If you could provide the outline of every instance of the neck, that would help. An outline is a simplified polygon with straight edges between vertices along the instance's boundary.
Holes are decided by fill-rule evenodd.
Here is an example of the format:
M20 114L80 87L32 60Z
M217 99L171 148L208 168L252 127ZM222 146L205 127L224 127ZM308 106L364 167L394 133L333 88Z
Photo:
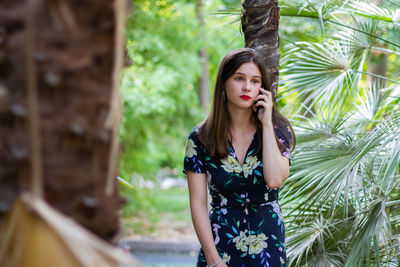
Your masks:
M237 133L244 134L242 133L254 132L256 129L256 124L253 120L253 116L252 112L254 112L250 109L242 109L232 108L228 106L228 108L230 115L230 119L231 119L229 128L231 133L232 134Z

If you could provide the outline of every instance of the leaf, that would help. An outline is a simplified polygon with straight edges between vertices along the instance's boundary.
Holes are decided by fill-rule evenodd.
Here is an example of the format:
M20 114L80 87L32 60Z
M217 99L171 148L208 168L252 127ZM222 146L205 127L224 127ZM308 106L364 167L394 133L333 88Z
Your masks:
M260 228L262 225L264 221L264 218L259 224L257 228Z
M261 172L257 170L254 170L254 173L259 176L262 176Z
M234 236L228 233L226 233L226 235L227 237L232 239L233 237L234 239Z
M233 231L237 236L238 234L238 233L234 226L231 227Z
M217 169L217 166L216 165L212 163L208 163L209 165L216 169Z
M249 151L247 155L247 156L251 156L255 151L255 149L254 149L250 151Z
M124 179L118 176L118 180L121 185L131 190L135 190L134 189L133 185Z

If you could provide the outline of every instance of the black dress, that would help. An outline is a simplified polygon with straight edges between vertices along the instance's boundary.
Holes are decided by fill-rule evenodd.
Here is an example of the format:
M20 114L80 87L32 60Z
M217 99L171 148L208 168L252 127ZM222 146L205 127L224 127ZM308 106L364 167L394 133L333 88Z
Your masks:
M250 267L269 266L273 267L286 266L285 231L280 207L278 203L278 190L269 188L265 182L263 176L262 149L257 149L260 136L256 133L247 151L243 165L240 164L232 145L229 147L230 153L225 159L219 159L211 156L199 141L197 135L198 127L191 131L187 141L184 163L184 172L189 171L200 173L206 173L207 183L211 198L209 217L215 243L219 254L226 264L231 267ZM284 147L282 155L290 159L290 151L291 135L288 129L289 140L287 140L278 128L274 127L275 133ZM202 249L199 250L197 266L206 266L206 260Z

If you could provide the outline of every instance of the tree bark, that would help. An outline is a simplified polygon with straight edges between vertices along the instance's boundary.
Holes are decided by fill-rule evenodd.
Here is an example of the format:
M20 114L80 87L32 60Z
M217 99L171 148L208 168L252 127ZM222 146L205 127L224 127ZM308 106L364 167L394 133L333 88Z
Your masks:
M242 29L244 34L246 47L253 48L259 52L266 66L272 88L274 98L276 99L276 92L278 87L279 71L279 62L280 58L279 47L279 36L278 31L280 15L280 11L277 0L243 0Z
M206 47L207 41L206 42L205 24L203 10L203 0L198 0L197 5L197 16L199 21L200 27L200 38L202 45L199 54L202 66L202 70L199 83L199 95L200 103L206 115L208 113L209 105L209 79L208 60L207 45Z
M32 138L30 134L32 110L28 100L29 86L35 86L37 90L39 154L41 158L40 166L44 199L56 208L104 239L110 241L114 238L119 229L119 211L123 202L117 191L117 171L116 164L109 164L116 150L112 144L118 134L115 130L119 120L113 114L118 108L118 95L115 91L115 75L121 60L116 60L115 53L118 49L115 4L118 0L99 0L95 1L83 0L33 0L34 10L29 10L28 1L18 0L5 0L0 3L0 196L0 218L8 211L17 195L24 191L32 191L33 168L31 164L33 160ZM32 18L30 39L28 35L28 25L26 17ZM110 189L110 194L106 194L106 188Z

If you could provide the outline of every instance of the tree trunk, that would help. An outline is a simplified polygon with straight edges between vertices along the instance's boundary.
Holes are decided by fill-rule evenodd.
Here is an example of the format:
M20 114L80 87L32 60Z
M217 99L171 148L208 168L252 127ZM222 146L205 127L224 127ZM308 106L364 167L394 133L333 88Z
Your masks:
M119 229L119 212L122 202L117 190L117 171L115 138L118 134L117 130L118 120L114 115L118 103L116 83L122 56L116 56L121 48L121 30L117 21L119 14L114 4L120 0L99 0L95 1L83 0L2 0L0 4L0 199L0 218L9 210L17 195L26 190L33 191L32 180L36 173L44 180L39 184L43 189L43 196L46 201L102 238L110 241ZM33 114L34 110L28 94L32 88L36 88L37 120L37 137L31 135ZM36 151L33 143L39 144Z
M197 15L200 25L200 38L202 45L199 54L201 60L202 66L202 72L200 77L199 88L199 95L200 103L206 115L208 113L209 105L209 79L208 60L207 45L206 37L205 24L203 10L203 0L198 0L197 5Z
M280 58L279 47L279 36L278 31L280 15L280 11L277 0L243 0L242 27L245 39L245 46L247 47L256 49L261 55L266 66L270 81L272 86L274 98L276 99L276 92L278 87L279 71L279 62Z

